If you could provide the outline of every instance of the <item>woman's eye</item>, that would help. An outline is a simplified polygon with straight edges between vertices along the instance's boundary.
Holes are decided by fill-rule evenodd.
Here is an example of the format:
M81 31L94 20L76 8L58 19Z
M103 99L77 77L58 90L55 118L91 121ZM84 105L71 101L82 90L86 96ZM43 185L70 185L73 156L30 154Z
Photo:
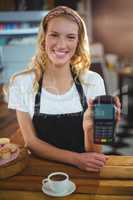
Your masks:
M68 36L68 39L74 40L75 38L76 37L70 36Z
M54 37L58 37L58 35L56 34L51 34L50 36Z

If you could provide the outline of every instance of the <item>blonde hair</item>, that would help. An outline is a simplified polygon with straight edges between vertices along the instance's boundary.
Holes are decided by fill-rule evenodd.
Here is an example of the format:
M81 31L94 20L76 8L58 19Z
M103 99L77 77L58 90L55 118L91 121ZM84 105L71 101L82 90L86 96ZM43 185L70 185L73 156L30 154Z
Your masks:
M86 69L89 69L90 65L90 57L88 40L86 28L85 24L83 20L79 15L77 12L72 9L65 6L58 6L50 11L42 20L39 29L37 50L35 55L32 59L30 64L29 65L26 70L23 71L12 76L10 80L10 84L15 78L15 77L21 74L28 74L32 72L36 73L35 74L35 79L33 82L33 87L35 91L38 87L38 82L41 78L42 74L45 70L47 57L45 50L45 36L47 28L48 22L55 17L63 16L65 17L69 17L78 24L79 30L79 41L74 55L71 60L72 71L75 73L76 77L79 77L82 72Z

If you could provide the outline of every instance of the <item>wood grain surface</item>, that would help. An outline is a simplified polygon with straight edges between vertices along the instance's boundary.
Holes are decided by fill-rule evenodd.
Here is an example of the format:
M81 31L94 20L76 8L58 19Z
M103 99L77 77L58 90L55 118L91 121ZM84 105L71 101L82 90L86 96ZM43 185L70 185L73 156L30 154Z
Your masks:
M80 199L86 199L86 195L92 195L92 197L96 195L98 196L97 199L102 199L100 196L101 195L106 197L108 194L111 200L111 195L115 197L116 196L125 196L125 199L133 195L133 178L131 178L132 174L132 170L133 158L129 156L110 156L104 168L101 173L91 173L83 171L72 166L55 162L45 160L38 158L33 155L30 155L28 166L20 174L10 178L2 180L0 180L0 188L3 195L5 195L3 191L7 191L12 196L14 195L13 190L16 194L23 192L29 194L32 198L32 192L41 195L42 180L47 177L49 173L56 171L61 171L65 172L69 174L71 180L75 183L77 187L74 194L81 195L85 197Z
M74 194L64 197L56 198L55 196L54 198L52 197L47 196L41 192L28 192L20 191L22 192L14 191L8 191L5 195L5 191L1 191L0 196L0 200L7 200L7 196L10 197L10 200L17 200L15 199L24 200L54 200L52 199L59 200L132 200L133 198L132 196L126 196L110 195L97 195L89 194L91 195L78 194Z

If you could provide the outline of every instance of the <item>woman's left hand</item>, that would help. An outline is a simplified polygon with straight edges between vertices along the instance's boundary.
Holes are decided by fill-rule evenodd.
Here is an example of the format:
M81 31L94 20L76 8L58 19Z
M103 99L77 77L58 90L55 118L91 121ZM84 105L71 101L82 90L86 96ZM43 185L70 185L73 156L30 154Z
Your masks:
M83 121L83 126L84 132L87 132L93 129L93 116L92 118L93 114L92 116L93 110L92 111L93 107L93 101L91 98L88 103L88 107L84 114ZM117 96L113 98L115 98L115 102L116 118L116 122L117 124L120 120L121 116L121 104L119 99Z
M93 101L91 98L88 103L88 107L85 112L83 118L83 126L85 142L85 150L88 151L93 151L100 152L101 150L101 149L100 145L97 145L93 143L93 131L94 127L93 122ZM120 118L121 114L121 105L120 101L118 97L115 97L115 107L116 113L115 111L116 122L116 126L119 122L121 117Z

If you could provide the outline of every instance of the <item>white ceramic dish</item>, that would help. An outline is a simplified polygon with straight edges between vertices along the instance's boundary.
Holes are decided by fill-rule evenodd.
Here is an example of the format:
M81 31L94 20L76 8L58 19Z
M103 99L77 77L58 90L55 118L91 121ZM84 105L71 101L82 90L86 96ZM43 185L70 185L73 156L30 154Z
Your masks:
M76 185L71 181L69 181L69 185L67 190L61 193L56 193L51 190L48 184L48 183L47 181L44 185L43 183L42 190L45 194L46 194L50 196L57 197L63 197L71 194L72 193L76 190Z

